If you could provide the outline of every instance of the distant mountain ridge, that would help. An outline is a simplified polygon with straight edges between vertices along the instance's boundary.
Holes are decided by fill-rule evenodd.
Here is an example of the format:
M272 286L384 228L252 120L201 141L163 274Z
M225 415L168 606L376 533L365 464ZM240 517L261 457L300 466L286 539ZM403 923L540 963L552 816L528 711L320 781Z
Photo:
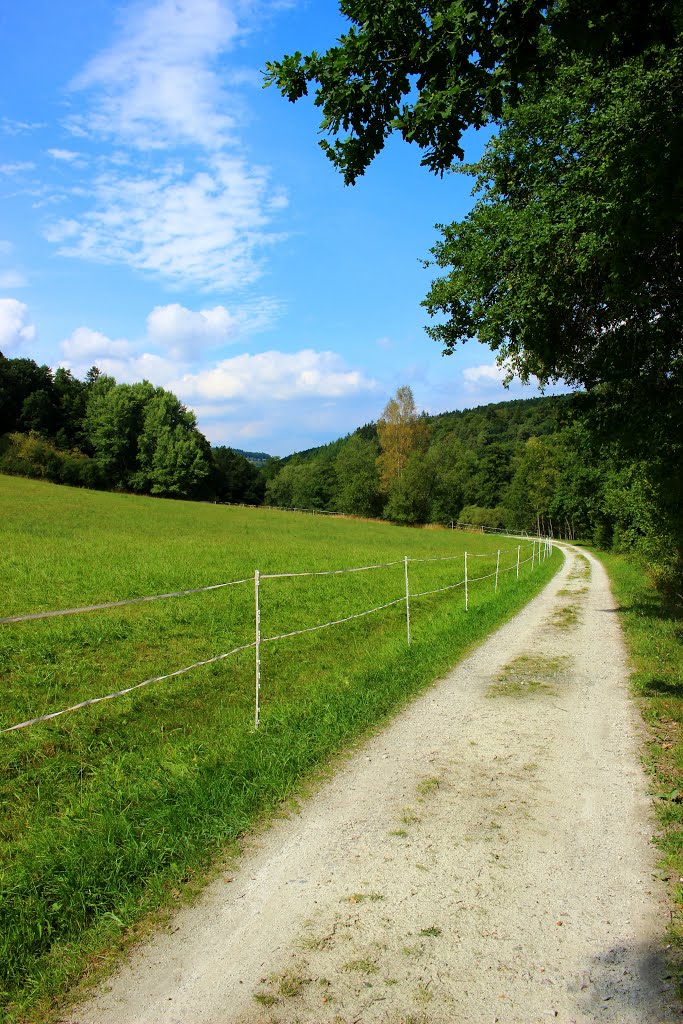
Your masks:
M231 446L233 451L237 454L245 458L254 465L259 466L265 465L273 456L263 452L252 452L239 449Z

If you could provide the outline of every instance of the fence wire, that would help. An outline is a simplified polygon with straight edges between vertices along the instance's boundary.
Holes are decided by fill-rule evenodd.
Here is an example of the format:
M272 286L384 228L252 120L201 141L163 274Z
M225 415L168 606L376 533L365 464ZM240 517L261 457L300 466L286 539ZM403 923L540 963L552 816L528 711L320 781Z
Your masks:
M127 694L156 682L159 682L182 675L196 668L216 663L241 651L249 649L255 646L255 641L206 660L196 662L191 665L163 675L152 677L134 685L103 696L88 699L64 709L33 718L6 728L0 729L0 734L8 733L50 720L71 712Z
M39 612L0 618L0 623L13 623L77 614L154 601L211 591L254 581L252 576L245 579L206 586L182 590L156 595L146 596L96 604L69 609Z

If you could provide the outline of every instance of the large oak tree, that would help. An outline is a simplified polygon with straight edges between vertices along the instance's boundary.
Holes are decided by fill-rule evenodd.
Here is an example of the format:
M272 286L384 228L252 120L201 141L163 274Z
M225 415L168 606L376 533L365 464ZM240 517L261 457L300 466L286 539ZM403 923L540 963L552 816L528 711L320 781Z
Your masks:
M513 372L547 381L562 379L590 390L608 384L620 405L651 403L653 394L680 421L682 366L681 236L683 185L683 17L681 0L610 0L601 4L570 0L340 0L350 28L326 53L294 54L267 65L267 79L293 102L313 89L327 139L321 144L348 184L357 181L393 131L423 149L422 163L441 174L463 159L462 136L467 127L498 126L480 164L466 169L476 174L478 202L465 220L444 226L431 263L442 270L425 303L438 322L429 331L449 351L473 336L489 344Z

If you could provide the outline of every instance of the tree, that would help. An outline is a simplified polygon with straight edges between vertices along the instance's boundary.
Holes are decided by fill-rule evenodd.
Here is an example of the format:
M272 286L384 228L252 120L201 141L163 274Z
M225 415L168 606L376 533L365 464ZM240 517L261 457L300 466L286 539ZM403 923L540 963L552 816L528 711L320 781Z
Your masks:
M407 386L398 387L395 397L390 399L377 423L377 430L381 451L377 461L380 471L380 488L386 493L390 493L394 485L400 480L412 451L426 440L426 428L424 423L418 416L411 388Z
M379 490L378 455L378 445L376 440L368 439L357 431L344 445L338 454L335 465L337 484L336 506L338 510L349 514L368 517L380 516L382 508L382 498Z
M0 353L0 434L19 429L40 429L45 422L50 422L54 412L54 389L51 371L46 365L39 366L33 360L26 358L9 359ZM26 412L27 424L22 423L24 403L30 399ZM30 400L32 395L39 391L43 392L42 399Z
M161 388L156 388L153 395L146 398L143 420L137 442L137 469L129 475L129 483L135 490L168 496L189 497L196 494L200 485L209 475L211 467L210 448L205 438L197 431L194 413L188 412L176 396Z
M524 103L528 86L551 87L558 63L577 53L606 58L613 64L653 46L668 44L681 33L680 7L648 0L636 6L629 0L613 0L599 5L583 0L479 0L340 0L340 10L350 23L349 29L329 51L303 56L300 51L266 64L265 81L293 103L308 93L310 84L315 88L315 103L323 112L320 130L334 139L320 145L349 185L362 175L393 132L424 150L422 164L441 174L463 157L461 142L465 130L500 120L504 108Z
M552 90L528 88L524 105L504 111L501 130L476 168L479 200L465 220L442 228L443 239L433 249L433 264L447 273L434 282L425 304L431 315L445 318L428 332L451 353L462 340L476 337L496 351L509 370L527 380L532 373L544 381L561 379L591 391L605 385L623 394L622 406L649 405L654 397L670 406L683 385L681 261L683 180L683 132L682 105L683 51L663 48L635 56L614 68L605 60L578 58L558 70Z
M90 385L84 426L88 442L94 454L95 459L110 487L121 489L144 489L140 480L133 478L139 468L138 462L139 456L138 440L143 429L146 405L154 395L154 386L149 382L117 385L113 378L103 375Z
M357 180L394 130L423 149L423 163L440 174L462 158L461 135L466 128L495 123L499 130L476 169L480 200L466 220L442 228L443 240L433 249L434 264L447 273L435 282L425 304L431 314L444 319L429 331L447 352L474 336L489 344L512 372L548 380L562 379L592 390L607 384L623 409L646 408L653 395L681 421L683 292L681 281L683 170L683 15L680 2L614 0L598 5L582 0L391 0L341 0L340 8L352 25L327 53L295 54L268 64L266 78L293 102L315 86L315 102L323 111L322 129L335 139L321 144L348 184Z
M431 517L435 478L433 465L420 450L414 450L409 454L404 470L392 487L389 498L384 510L384 517L398 523L408 524L427 523Z

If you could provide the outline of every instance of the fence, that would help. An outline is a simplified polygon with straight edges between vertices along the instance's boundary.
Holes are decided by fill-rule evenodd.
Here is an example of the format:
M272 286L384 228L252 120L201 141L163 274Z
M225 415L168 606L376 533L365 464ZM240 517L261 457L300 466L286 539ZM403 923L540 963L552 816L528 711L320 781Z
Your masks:
M165 674L152 677L130 686L102 696L90 698L62 709L35 717L1 729L0 734L14 732L127 694L155 683L178 677L198 668L217 663L246 650L255 649L255 699L254 726L259 728L261 709L261 647L266 644L314 632L377 613L397 605L405 604L407 645L411 644L411 601L464 587L464 610L469 612L469 595L471 584L494 578L494 593L498 592L500 575L514 571L518 580L521 566L530 562L532 570L554 551L551 538L540 537L532 539L531 555L522 559L521 543L517 547L515 560L511 565L501 566L501 549L497 550L495 571L478 576L471 576L471 558L493 558L492 554L469 553L413 559L408 556L388 562L372 565L331 570L265 574L256 569L254 576L234 581L149 596L72 608L1 617L0 624L8 625L62 616L74 615L211 591L254 583L255 640L215 656ZM400 597L341 618L272 636L263 636L261 632L261 615L263 607L262 584L266 580L337 576L381 570L402 564L404 568L405 592ZM463 577L443 587L412 593L410 586L410 564L455 561L463 561Z

